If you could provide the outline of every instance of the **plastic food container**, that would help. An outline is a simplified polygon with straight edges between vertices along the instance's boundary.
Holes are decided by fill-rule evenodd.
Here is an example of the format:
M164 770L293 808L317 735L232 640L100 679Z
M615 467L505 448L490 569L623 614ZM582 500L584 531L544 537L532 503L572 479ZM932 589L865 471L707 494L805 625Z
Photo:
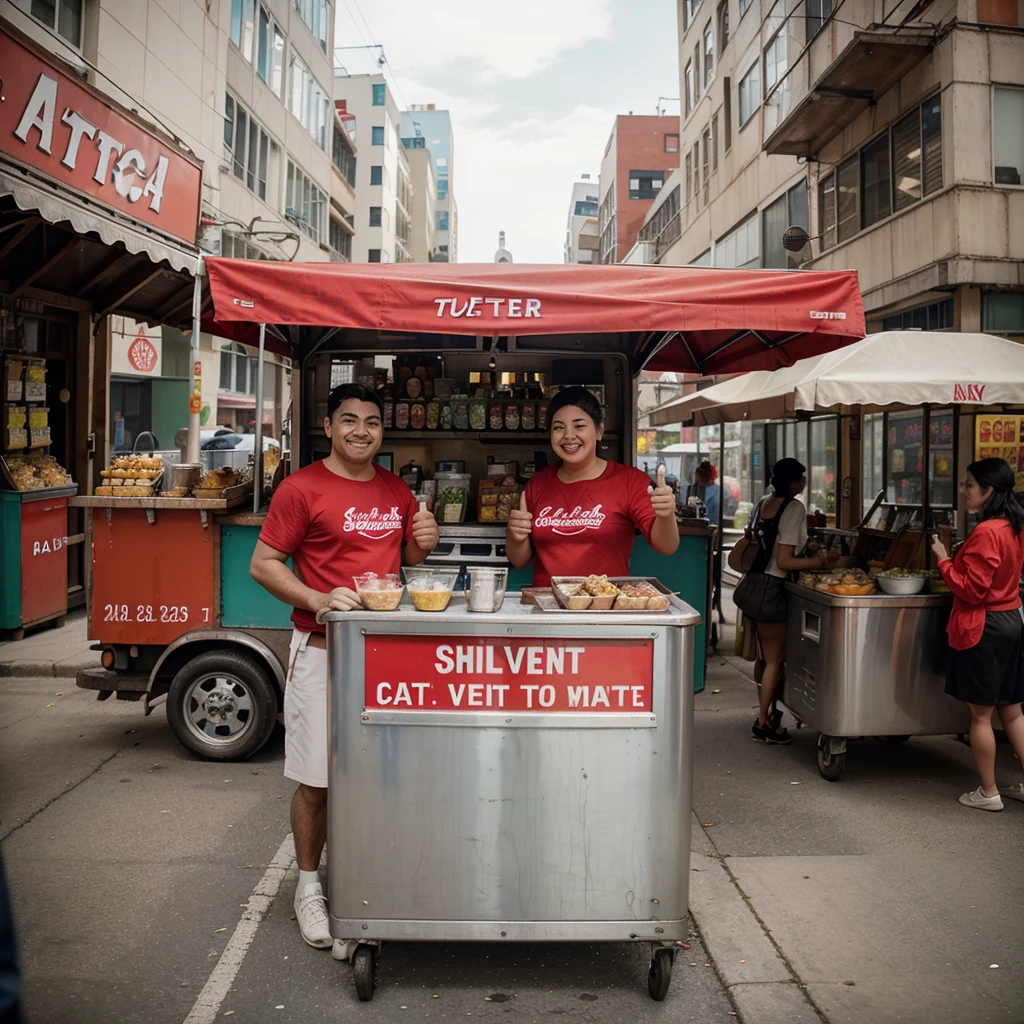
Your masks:
M469 612L497 613L501 608L506 590L508 568L480 567L468 567L469 581L467 595Z
M922 590L926 582L924 576L908 577L887 577L883 575L878 575L875 581L882 591L889 595L906 596L917 594Z
M397 609L405 586L396 574L387 574L381 577L373 573L354 576L357 593L365 608L371 611L391 611Z
M435 569L415 567L402 569L406 584L406 588L413 603L417 610L428 612L440 612L446 609L450 601L458 574L458 569Z
M440 524L457 524L465 521L472 481L472 475L461 473L447 473L435 472L434 478L436 484L435 519Z

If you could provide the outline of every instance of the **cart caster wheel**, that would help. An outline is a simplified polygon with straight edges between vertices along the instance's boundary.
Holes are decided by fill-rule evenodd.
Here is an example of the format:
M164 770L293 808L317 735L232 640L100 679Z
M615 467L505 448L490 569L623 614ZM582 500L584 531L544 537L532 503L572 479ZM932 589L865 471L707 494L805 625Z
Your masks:
M63 628L66 623L66 615L61 615L52 620L52 628L57 629Z
M837 781L845 768L846 758L845 751L841 753L833 752L831 746L832 738L823 734L819 734L817 746L817 764L820 775L828 781Z
M673 962L673 955L670 949L661 949L655 953L650 966L648 978L648 988L650 997L656 1001L662 1001L665 997L670 986Z
M18 628L11 631L11 641L18 642L24 639L25 635L25 630L22 628Z
M376 952L373 946L367 945L360 945L353 955L352 960L354 982L359 1000L364 1002L372 1000L375 984L375 970Z

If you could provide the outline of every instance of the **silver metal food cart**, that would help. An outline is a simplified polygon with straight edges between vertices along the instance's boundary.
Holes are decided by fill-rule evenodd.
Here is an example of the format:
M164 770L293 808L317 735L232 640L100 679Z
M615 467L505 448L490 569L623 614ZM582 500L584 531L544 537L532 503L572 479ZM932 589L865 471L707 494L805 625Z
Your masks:
M967 706L944 693L948 648L945 632L952 602L950 594L837 596L788 582L788 612L786 672L778 697L799 722L818 730L817 761L821 776L835 782L845 769L848 739L862 736L879 737L897 743L912 736L966 733L970 718Z
M332 935L361 940L352 964L359 998L371 999L381 940L494 941L630 941L651 943L649 994L660 1001L669 987L675 944L687 935L693 716L693 643L699 614L673 596L666 612L545 611L510 593L495 614L472 614L459 593L442 614L415 611L407 593L396 612L320 613L327 628L330 685L329 897Z

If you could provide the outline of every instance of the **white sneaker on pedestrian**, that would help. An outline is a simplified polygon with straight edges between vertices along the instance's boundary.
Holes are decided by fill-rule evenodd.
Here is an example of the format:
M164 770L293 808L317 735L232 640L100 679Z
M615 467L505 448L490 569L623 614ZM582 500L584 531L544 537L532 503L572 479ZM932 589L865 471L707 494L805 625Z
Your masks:
M329 929L327 906L322 887L320 883L309 883L301 891L297 887L294 902L295 915L303 938L313 948L329 948L332 944L332 938Z
M346 961L350 960L358 946L357 940L334 939L332 949L332 956L335 960L342 961Z
M965 806L988 811L999 811L1003 809L1003 804L1001 798L998 794L994 796L985 796L980 785L976 790L962 794L959 798L959 802Z
M1002 787L999 790L1000 794L1004 797L1024 802L1024 783L1019 783L1012 786Z

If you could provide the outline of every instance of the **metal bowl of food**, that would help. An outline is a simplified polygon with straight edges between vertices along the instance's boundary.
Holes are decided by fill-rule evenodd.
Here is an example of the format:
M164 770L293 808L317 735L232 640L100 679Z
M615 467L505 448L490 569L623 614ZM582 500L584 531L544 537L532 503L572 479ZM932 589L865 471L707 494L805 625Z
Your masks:
M397 574L388 574L379 577L375 572L354 576L356 591L364 607L370 611L391 611L397 609L402 597L404 586Z

